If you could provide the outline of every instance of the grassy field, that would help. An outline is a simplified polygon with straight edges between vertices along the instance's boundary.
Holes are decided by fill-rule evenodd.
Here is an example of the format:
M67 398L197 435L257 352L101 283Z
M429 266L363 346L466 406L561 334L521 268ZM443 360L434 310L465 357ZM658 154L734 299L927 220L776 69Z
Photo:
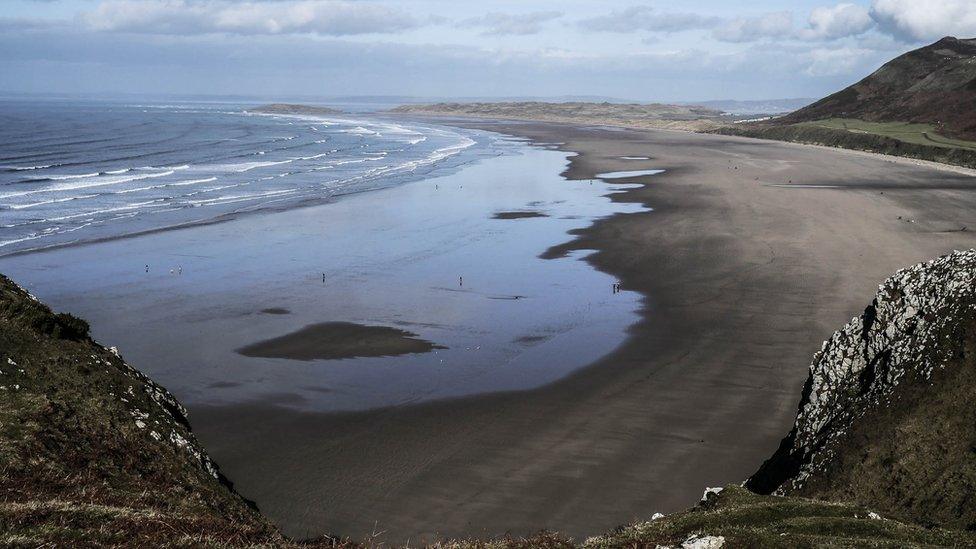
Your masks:
M869 122L857 119L832 118L828 119L801 123L796 125L819 127L837 130L843 130L854 133L864 133L888 137L912 144L958 149L976 150L976 142L955 139L939 135L933 125L902 122Z

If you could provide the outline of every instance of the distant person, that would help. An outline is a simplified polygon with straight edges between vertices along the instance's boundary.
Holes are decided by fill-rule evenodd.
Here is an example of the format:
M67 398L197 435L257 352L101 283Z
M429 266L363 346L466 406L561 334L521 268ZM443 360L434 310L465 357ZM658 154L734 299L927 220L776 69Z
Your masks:
M326 274L324 273L322 273L322 282L325 283L326 281Z
M459 276L459 286L463 287L463 276Z
M150 269L149 265L147 263L145 267L145 272L148 273Z
M178 268L178 274L181 275L182 275L183 270L181 264Z

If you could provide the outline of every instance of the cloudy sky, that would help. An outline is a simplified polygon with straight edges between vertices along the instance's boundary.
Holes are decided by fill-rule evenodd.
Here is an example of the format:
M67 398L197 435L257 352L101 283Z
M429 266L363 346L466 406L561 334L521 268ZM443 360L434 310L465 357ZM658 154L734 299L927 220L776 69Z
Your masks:
M227 94L271 96L402 95L434 97L598 95L641 100L761 99L822 96L864 76L892 57L946 35L976 37L976 0L777 0L728 1L506 0L479 2L448 0L4 0L0 17L0 92Z

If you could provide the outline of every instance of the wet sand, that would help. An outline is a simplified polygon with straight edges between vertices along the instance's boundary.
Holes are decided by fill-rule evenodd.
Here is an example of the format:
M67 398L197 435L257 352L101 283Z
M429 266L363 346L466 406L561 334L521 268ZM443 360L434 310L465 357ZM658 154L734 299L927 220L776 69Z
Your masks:
M347 322L327 322L307 326L291 333L254 343L237 350L239 354L250 357L275 358L306 361L347 359L362 357L385 357L428 352L446 347L418 338L417 334L403 330L382 326L369 326Z
M958 229L976 225L976 178L863 154L731 137L515 122L459 124L506 132L576 152L565 176L583 180L608 172L664 168L665 173L613 182L646 183L612 195L615 201L640 203L654 211L614 215L578 232L574 241L547 251L549 258L580 249L598 250L587 260L644 296L640 318L624 345L598 362L559 381L534 390L477 396L361 412L326 414L295 411L266 404L192 409L193 425L235 484L291 535L304 536L328 531L356 537L379 532L378 541L416 543L435 536L477 536L554 529L576 537L599 533L623 523L686 507L698 500L704 487L742 480L770 455L790 425L810 358L831 332L862 310L879 282L897 269L976 242L976 232ZM306 442L300 449L286 443L297 436Z
M504 212L498 212L494 214L493 219L510 220L534 218L547 217L549 216L544 213L536 211L508 211Z

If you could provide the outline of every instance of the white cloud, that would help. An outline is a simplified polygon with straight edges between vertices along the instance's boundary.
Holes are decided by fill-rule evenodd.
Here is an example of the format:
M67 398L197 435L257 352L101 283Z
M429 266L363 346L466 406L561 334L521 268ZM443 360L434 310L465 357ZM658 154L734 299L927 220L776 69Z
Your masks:
M807 53L808 65L803 71L810 76L817 77L845 75L854 73L865 65L868 60L872 60L877 55L875 51L854 47L843 47L835 49L816 48Z
M844 3L831 7L820 7L813 9L809 17L809 27L800 31L799 36L806 39L824 39L829 40L862 34L874 26L874 22L867 9L857 5L848 3Z
M288 0L277 2L236 2L225 0L105 0L93 10L79 14L79 20L93 30L134 32L160 34L194 34L217 33L240 34L275 34L308 33L328 35L345 35L395 32L417 26L416 20L404 12L380 4L339 0Z
M728 42L748 42L771 38L788 38L794 34L793 19L793 12L785 11L768 13L758 17L750 18L738 18L727 22L714 30L713 34L716 39Z
M528 35L540 32L544 23L561 17L563 13L555 11L540 11L531 13L517 14L510 14L494 12L478 17L466 19L460 22L460 26L471 27L482 27L486 29L482 34L495 35Z
M302 35L149 35L125 32L92 32L84 28L57 28L26 30L8 29L0 33L0 89L32 92L62 90L89 93L127 92L131 93L224 94L250 93L267 96L379 94L433 96L600 95L663 101L732 98L815 97L842 88L891 57L891 52L861 54L834 50L810 54L811 43L786 43L773 47L760 43L745 48L689 49L665 41L657 51L633 50L607 52L532 48L500 50L469 46L315 38ZM858 63L848 74L840 71L852 66L851 58Z
M675 32L679 31L712 28L720 22L721 18L693 13L669 12L661 12L649 6L635 6L612 12L607 15L585 19L579 22L580 27L595 31L618 32L635 32L640 30L666 32Z
M881 30L908 42L933 40L950 34L966 38L976 36L976 0L874 0L870 14Z

